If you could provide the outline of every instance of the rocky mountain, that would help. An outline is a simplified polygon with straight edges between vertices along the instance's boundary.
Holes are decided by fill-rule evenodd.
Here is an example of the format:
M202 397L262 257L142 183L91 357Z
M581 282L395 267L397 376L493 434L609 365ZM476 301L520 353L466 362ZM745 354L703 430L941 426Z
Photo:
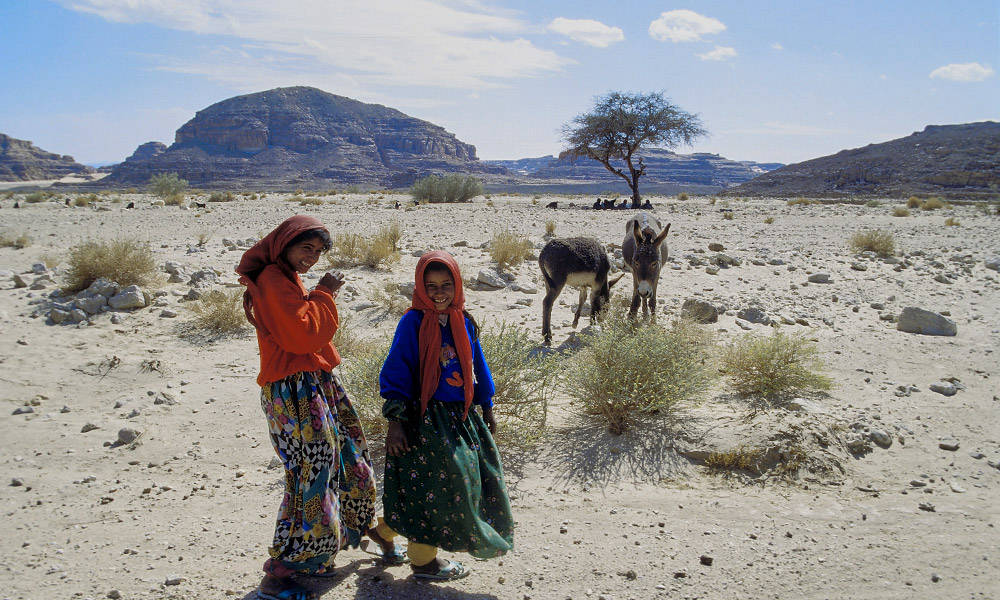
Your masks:
M290 87L234 97L205 108L177 130L174 143L161 151L153 142L141 145L131 157L116 167L102 183L142 185L155 173L175 172L196 186L247 185L270 186L292 185L310 187L348 183L405 186L424 174L445 172L504 173L505 169L478 161L475 147L459 140L443 128L388 107L361 102L308 87Z
M931 194L949 196L992 196L1000 193L1000 123L987 121L975 123L952 125L931 125L909 136L860 148L844 150L835 154L790 165L762 175L726 192L733 195L793 196L800 195L890 195Z
M21 181L58 179L70 175L86 175L94 172L93 168L77 163L72 156L55 154L36 147L32 142L18 139L0 133L0 181Z
M781 167L781 163L758 163L750 161L734 161L710 153L677 154L666 149L645 149L641 154L647 171L640 180L640 184L666 183L725 187L744 182L771 170ZM527 176L533 179L604 183L617 183L623 180L610 172L599 162L585 158L572 159L549 156L508 161L485 161ZM619 166L626 171L625 165L622 161Z

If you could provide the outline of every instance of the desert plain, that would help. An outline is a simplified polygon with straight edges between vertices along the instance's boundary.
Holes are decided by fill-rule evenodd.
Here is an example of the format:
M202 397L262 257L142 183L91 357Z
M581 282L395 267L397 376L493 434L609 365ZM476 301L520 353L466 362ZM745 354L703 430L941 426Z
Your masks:
M721 375L680 424L637 427L617 436L582 415L564 393L554 394L542 443L509 459L507 474L517 526L514 552L489 562L453 555L473 568L466 580L440 584L416 583L407 566L387 567L359 549L337 555L342 576L324 599L593 600L727 598L999 598L1000 521L1000 273L986 266L1000 254L1000 217L972 204L892 216L906 199L790 205L785 199L653 197L654 213L670 226L668 262L659 278L659 322L676 320L689 298L720 308L719 321L703 325L722 347L745 335L802 334L815 342L834 388L787 404L766 406L736 395ZM494 268L485 244L502 229L525 235L539 248L549 220L558 236L590 235L609 246L613 261L631 211L590 211L591 197L494 195L467 203L410 206L405 194L339 194L305 207L275 193L189 209L153 205L153 196L129 193L84 207L0 200L0 226L8 235L27 234L33 241L26 248L0 247L0 512L0 599L253 599L283 487L259 403L256 343L251 333L212 340L186 335L192 314L188 281L147 286L149 307L102 313L75 324L52 324L46 308L64 276L68 249L86 240L132 238L150 242L160 268L173 261L187 273L213 270L207 289L236 289L235 266L248 244L289 216L302 212L321 218L331 231L369 233L394 222L401 226L401 259L388 269L350 268L338 305L348 327L364 339L390 336L396 319L384 310L384 283L409 283L419 252L442 248L455 254L468 280ZM526 329L534 352L541 341L542 282L536 261L513 266L503 289L480 285L467 291L469 311L486 327L502 322ZM801 449L806 459L793 473L710 470L705 456L745 446L782 447ZM956 336L931 336L899 331L895 320L906 306L931 310L955 321ZM875 228L893 232L897 253L888 259L854 254L847 246L852 234ZM554 346L572 353L574 291L566 289L554 307ZM129 443L118 443L123 427L139 435ZM612 291L630 294L630 274ZM720 251L740 264L713 264ZM738 317L754 306L758 324Z

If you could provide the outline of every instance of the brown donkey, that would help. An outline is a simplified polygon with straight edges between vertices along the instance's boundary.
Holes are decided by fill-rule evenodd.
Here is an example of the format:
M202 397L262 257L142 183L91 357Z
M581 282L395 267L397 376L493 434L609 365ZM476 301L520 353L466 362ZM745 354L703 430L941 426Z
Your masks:
M640 303L642 303L644 317L656 321L656 291L661 270L668 257L668 248L664 242L669 231L670 223L663 227L657 217L645 212L640 212L628 220L622 250L625 267L633 273L633 293L629 317L635 319Z

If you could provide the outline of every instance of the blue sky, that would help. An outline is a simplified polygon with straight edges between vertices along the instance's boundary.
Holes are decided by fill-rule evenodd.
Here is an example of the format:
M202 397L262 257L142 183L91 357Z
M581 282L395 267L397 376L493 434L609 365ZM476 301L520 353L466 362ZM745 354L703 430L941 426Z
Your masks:
M783 1L764 3L725 0L678 3L657 1L399 0L7 0L0 3L0 38L6 59L0 62L0 131L86 163L118 162L147 140L172 143L175 131L200 109L231 96L289 85L307 85L367 102L380 103L441 125L478 149L480 159L518 158L559 153L561 125L592 106L596 96L611 91L661 92L682 109L699 115L710 135L679 152L713 152L738 160L794 162L907 135L928 125L1000 119L1000 3L995 0L844 2Z

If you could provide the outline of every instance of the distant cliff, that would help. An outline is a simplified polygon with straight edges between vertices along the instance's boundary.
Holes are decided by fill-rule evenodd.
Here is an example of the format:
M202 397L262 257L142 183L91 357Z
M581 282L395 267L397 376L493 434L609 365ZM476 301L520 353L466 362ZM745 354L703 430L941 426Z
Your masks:
M885 195L936 194L948 196L991 196L1000 194L1000 123L988 121L969 124L930 126L909 136L878 144L873 144L786 166L758 177L726 192L733 195L792 196L797 195Z
M142 185L155 173L175 172L194 185L294 185L315 186L342 183L364 183L380 185L407 185L419 176L436 172L505 173L505 169L479 162L474 146L462 142L441 127L380 105L368 104L308 87L280 88L227 99L202 110L177 130L174 143L165 150L145 143L128 159L116 167L102 183Z
M59 179L71 175L83 175L93 173L94 169L88 166L77 163L72 156L55 154L38 148L29 141L17 139L0 133L0 181L19 181Z
M759 163L748 161L732 161L716 154L698 153L684 155L661 149L647 149L641 153L647 172L640 178L640 190L643 184L664 183L725 187L744 182L768 171L781 167L781 163ZM547 157L500 161L484 161L506 168L511 171L535 179L603 183L616 183L624 181L610 172L599 162L585 158L573 159Z

